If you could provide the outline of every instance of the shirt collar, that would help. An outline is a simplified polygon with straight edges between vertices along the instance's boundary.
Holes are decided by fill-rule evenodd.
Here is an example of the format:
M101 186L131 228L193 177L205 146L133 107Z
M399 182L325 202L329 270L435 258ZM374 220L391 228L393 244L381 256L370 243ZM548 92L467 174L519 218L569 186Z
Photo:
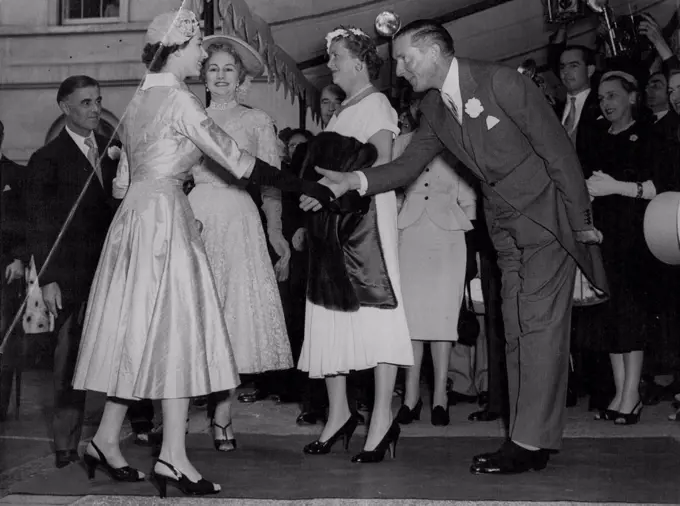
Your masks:
M587 88L587 89L581 91L573 95L569 94L568 94L567 98L569 101L572 97L576 98L577 102L581 101L585 101L585 100L588 96L590 94L591 88Z
M148 73L145 77L144 81L141 87L143 91L153 87L170 87L178 85L180 83L176 76L169 72L164 72L160 73Z
M665 117L668 113L669 111L667 108L666 110L655 113L654 112L655 120L656 121L658 121Z
M459 67L458 63L457 58L453 57L450 67L444 82L442 86L441 92L449 95L452 99L457 100L461 95L459 81Z
M80 144L84 144L86 139L91 138L89 139L95 140L94 137L92 130L88 136L83 136L75 132L66 125L65 124L65 128L67 132L73 139L75 141Z

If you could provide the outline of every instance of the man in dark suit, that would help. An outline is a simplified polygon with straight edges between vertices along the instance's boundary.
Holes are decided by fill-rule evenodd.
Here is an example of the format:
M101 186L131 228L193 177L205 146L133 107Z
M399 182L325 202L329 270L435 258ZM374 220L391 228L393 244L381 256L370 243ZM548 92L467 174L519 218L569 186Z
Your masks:
M2 154L2 148L4 137L4 125L0 120L0 342L3 352L0 362L0 421L5 419L7 413L17 361L20 360L20 339L22 330L20 325L9 335L3 344L2 340L21 304L21 296L23 292L25 235L26 229L23 198L23 180L25 168L15 163Z
M470 469L475 474L508 474L546 467L550 451L560 449L564 425L569 353L570 319L577 264L597 289L607 290L599 250L593 247L603 237L593 226L590 199L574 147L539 89L527 78L511 68L454 57L453 41L449 33L437 22L425 20L408 24L394 36L393 49L398 75L407 79L416 92L429 90L421 105L423 122L403 155L391 163L359 172L345 174L323 171L328 185L338 195L350 190L374 194L409 185L435 156L448 149L482 182L486 221L497 255L502 277L502 293L510 407L510 439L496 452L476 456ZM306 209L318 206L304 197L301 205Z
M34 256L37 270L42 268L63 224L91 174L92 178L70 223L39 280L46 308L55 316L54 380L55 396L53 427L57 468L78 460L77 448L83 424L85 392L73 390L71 383L79 346L81 327L89 291L115 207L112 195L112 181L116 173L117 161L105 138L95 133L100 120L102 99L98 82L87 76L71 76L61 83L57 95L57 102L66 119L65 127L56 138L34 153L27 166L28 221L29 225L28 252Z
M593 83L595 72L595 56L593 51L585 46L575 45L552 44L550 51L559 53L558 74L567 92L566 101L557 104L556 112L575 147L580 160L583 163L591 149L597 149L592 144L593 132L601 127L602 122L598 122L598 118L602 115L599 105L597 89L597 83Z

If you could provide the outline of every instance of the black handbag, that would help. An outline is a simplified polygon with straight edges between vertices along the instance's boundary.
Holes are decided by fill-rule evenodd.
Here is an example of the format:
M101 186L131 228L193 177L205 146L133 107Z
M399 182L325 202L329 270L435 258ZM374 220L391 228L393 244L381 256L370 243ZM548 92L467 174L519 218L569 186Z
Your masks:
M466 346L475 346L480 332L480 325L473 307L470 289L470 283L466 280L463 299L460 310L458 325L458 344Z

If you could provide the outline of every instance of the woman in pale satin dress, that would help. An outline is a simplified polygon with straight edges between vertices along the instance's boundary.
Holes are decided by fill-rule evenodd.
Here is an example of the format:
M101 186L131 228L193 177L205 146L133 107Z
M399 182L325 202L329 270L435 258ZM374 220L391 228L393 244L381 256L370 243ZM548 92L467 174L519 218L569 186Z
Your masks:
M147 30L143 59L149 71L124 114L125 135L123 152L114 184L114 197L125 197L112 221L91 289L74 379L74 388L107 393L108 398L100 424L84 455L90 477L100 465L117 481L140 481L144 474L128 466L119 448L120 430L130 400L161 399L164 429L160 455L153 472L163 497L168 481L186 494L201 495L219 492L220 486L204 479L187 458L185 444L185 423L190 398L235 388L239 380L219 299L199 229L182 186L191 168L205 152L237 177L291 191L317 194L328 202L328 193L286 174L240 150L234 141L208 117L201 103L183 82L186 77L198 77L205 55L198 21L192 12L182 9L157 16Z
M209 169L215 162L206 157L193 171L195 186L188 198L196 217L203 225L202 235L222 306L239 374L252 374L292 368L293 362L277 281L284 281L288 277L290 250L288 243L283 236L281 214L282 208L280 191L274 188L261 188L262 206L265 215L269 239L279 259L273 270L259 211L243 182L228 174ZM278 144L272 121L266 113L240 104L251 79L260 76L264 70L264 62L255 50L240 39L224 35L215 35L204 38L203 44L208 56L203 65L203 77L211 98L207 114L238 143L239 147L273 166L280 168ZM237 447L231 420L232 392L214 394L210 404L216 403L212 424L215 449L229 452Z

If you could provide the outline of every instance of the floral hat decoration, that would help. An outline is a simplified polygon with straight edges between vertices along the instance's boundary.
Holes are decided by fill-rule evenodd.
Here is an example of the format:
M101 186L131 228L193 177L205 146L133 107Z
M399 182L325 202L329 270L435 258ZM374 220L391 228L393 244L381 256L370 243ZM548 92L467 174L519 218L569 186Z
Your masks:
M166 47L171 46L184 44L201 31L199 22L194 12L185 8L180 9L164 13L156 16L149 26L146 33L146 43L153 44L159 43Z
M328 33L325 38L327 51L328 53L330 50L330 48L333 42L340 38L344 39L357 40L372 40L370 36L360 29L355 27L342 27L342 26Z

